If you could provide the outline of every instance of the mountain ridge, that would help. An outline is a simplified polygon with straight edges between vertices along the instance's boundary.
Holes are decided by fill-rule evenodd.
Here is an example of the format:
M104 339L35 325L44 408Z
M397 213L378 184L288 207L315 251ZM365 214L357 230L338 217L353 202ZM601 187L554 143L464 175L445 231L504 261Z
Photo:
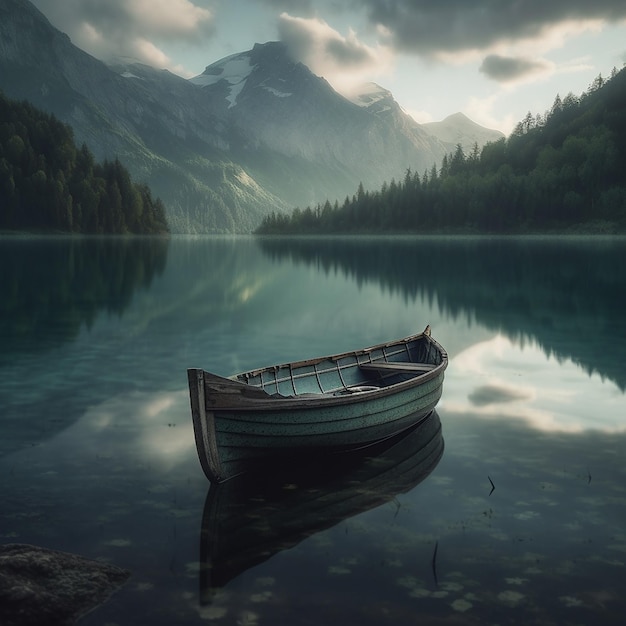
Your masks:
M455 147L434 136L405 114L389 92L389 103L396 103L383 110L358 106L335 91L323 78L314 75L306 66L291 59L280 41L257 44L250 50L210 63L201 76L188 79L138 63L108 66L73 45L68 36L58 30L27 0L4 0L0 9L0 87L9 98L25 99L71 126L78 143L85 143L99 160L119 157L137 181L146 182L166 204L172 232L251 232L269 212L351 195L362 181L371 189L388 179L402 177L407 168L425 171ZM219 69L238 60L249 59L245 80L229 82Z
M481 126L469 118L461 112L457 112L448 116L441 121L425 123L423 126L427 131L440 139L441 141L455 145L460 144L465 152L470 152L473 148L474 144L478 143L479 149L483 145L487 143L496 141L505 137L504 133L497 130L489 129Z

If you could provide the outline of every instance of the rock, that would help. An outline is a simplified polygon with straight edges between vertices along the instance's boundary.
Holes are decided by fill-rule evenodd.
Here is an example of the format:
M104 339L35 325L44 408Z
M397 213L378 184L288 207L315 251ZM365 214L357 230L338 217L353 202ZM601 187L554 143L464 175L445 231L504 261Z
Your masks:
M80 556L24 544L8 544L0 546L0 625L5 626L39 626L45 624L51 626L62 626L74 624L83 615L101 604L129 578L130 572L115 566L87 559Z

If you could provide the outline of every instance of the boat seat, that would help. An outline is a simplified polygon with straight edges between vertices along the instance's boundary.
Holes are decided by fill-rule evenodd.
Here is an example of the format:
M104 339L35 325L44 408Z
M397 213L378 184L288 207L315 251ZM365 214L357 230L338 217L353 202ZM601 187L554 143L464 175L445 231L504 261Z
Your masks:
M359 364L360 369L365 370L382 371L409 372L420 372L425 373L435 368L436 364L403 362L374 362L370 363L365 363Z

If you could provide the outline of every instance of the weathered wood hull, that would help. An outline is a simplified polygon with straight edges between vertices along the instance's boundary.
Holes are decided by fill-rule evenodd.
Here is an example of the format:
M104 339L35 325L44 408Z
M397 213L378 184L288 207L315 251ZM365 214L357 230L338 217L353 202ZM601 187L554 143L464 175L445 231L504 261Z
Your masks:
M417 423L432 411L441 397L447 354L431 337L428 327L424 333L393 342L338 355L261 369L226 378L198 369L188 370L192 415L199 458L206 475L213 482L220 482L278 455L334 453L364 447L396 435Z
M210 602L216 589L223 587L232 579L283 550L293 547L303 540L344 520L393 500L397 495L408 492L426 478L436 467L444 451L441 423L437 412L433 411L425 420L404 432L363 452L335 457L335 462L319 467L293 463L269 466L267 472L241 476L225 483L211 485L206 499L202 523L200 550L200 593L203 604Z

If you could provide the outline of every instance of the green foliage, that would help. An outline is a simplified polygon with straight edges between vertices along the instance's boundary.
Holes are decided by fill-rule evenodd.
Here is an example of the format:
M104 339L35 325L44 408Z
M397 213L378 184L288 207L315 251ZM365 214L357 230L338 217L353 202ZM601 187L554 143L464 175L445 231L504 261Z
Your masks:
M401 182L386 183L379 191L369 192L360 185L357 194L345 201L342 206L295 209L291 215L273 214L266 217L256 232L260 234L416 232L421 233L446 232L511 233L589 230L616 232L626 232L626 180L623 175L626 170L626 69L614 72L608 80L598 77L580 98L569 93L564 99L557 96L551 109L544 114L534 116L529 112L509 137L473 150L467 156L460 145L444 158L439 169L435 166L421 176L408 170Z
M127 171L118 160L97 164L86 146L76 147L71 129L52 116L42 112L25 102L18 103L7 99L0 93L0 230L50 231L98 234L107 233L135 233L152 234L169 232L164 207L159 199L154 200L147 186L132 182Z

